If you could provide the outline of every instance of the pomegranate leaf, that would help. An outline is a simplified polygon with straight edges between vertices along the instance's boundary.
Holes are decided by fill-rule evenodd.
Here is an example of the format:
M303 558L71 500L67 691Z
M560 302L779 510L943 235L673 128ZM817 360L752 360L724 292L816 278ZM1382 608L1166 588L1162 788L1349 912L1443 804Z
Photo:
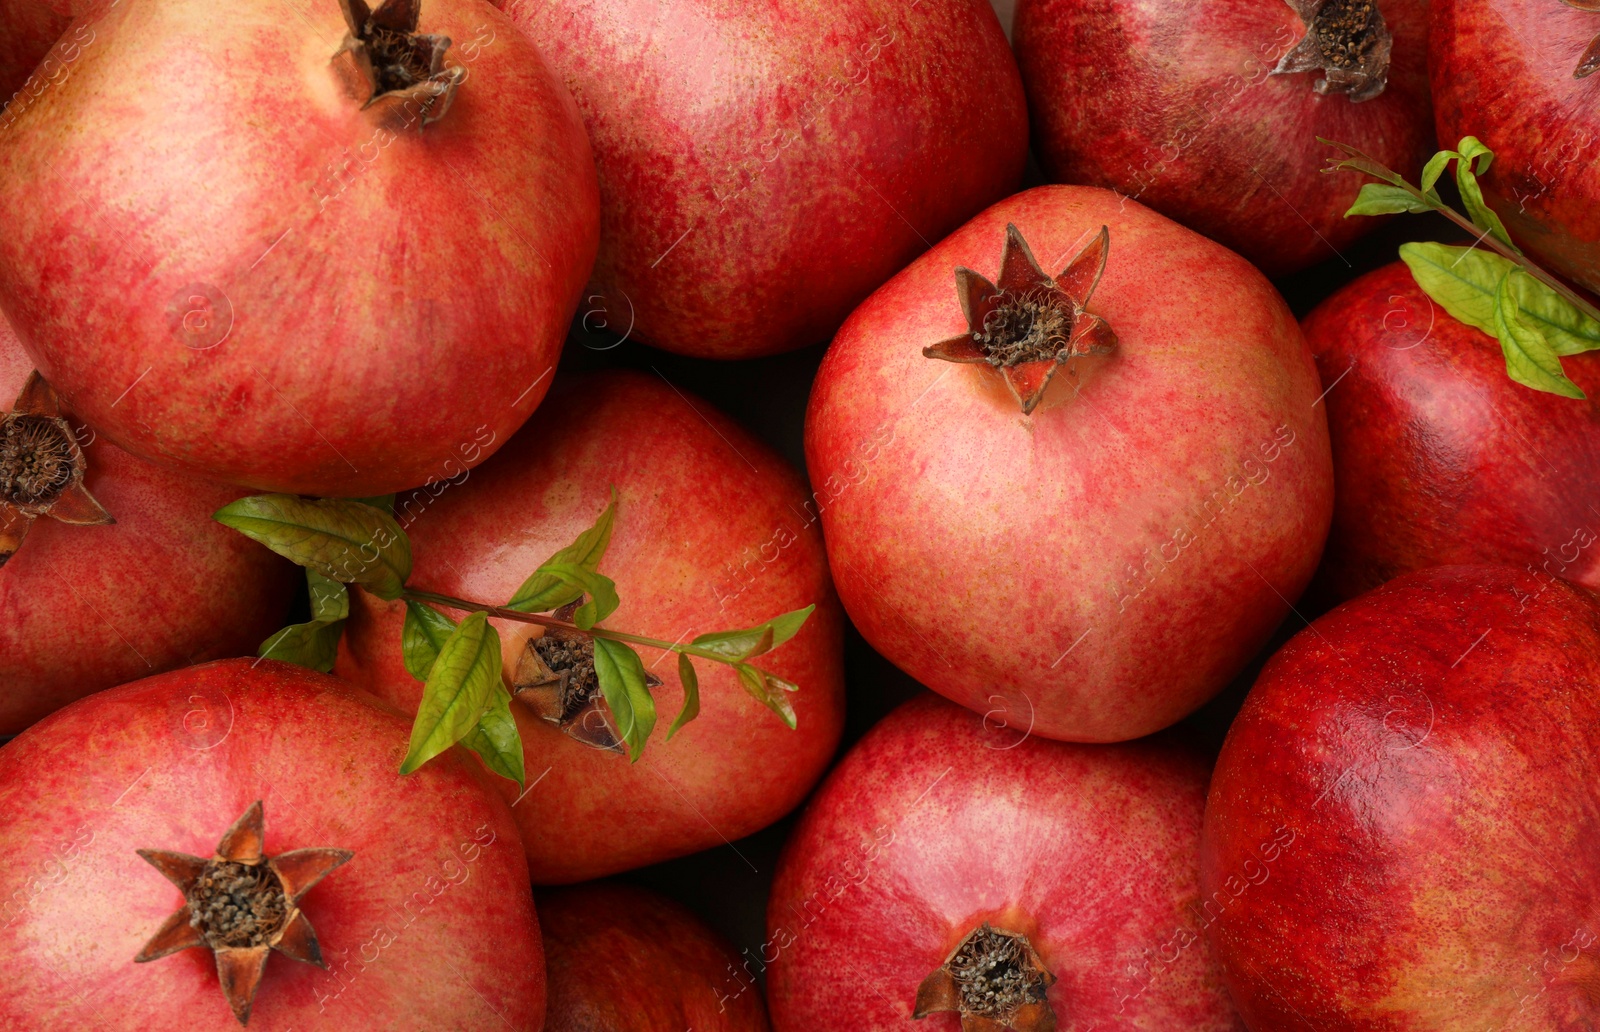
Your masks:
M678 672L684 692L684 703L680 712L668 729L667 737L669 741L680 728L698 716L700 706L697 674L687 653L678 653Z
M219 510L213 518L293 561L338 582L359 584L380 597L391 601L399 597L412 568L411 544L392 516L364 503L343 499L307 499L292 495L278 494L244 497Z
M343 584L325 577L313 569L306 569L306 575L311 611L314 622L331 623L349 618L348 588Z
M479 610L464 618L443 644L425 682L421 703L414 723L408 752L400 768L402 775L410 773L469 734L493 700L495 690L501 686L501 645L498 633L488 622L488 614Z
M554 576L577 588L579 598L588 595L587 599L573 610L572 620L581 630L588 630L614 612L620 603L614 582L605 576L573 564L547 564L539 569Z
M626 746L631 760L637 762L656 721L655 704L648 687L646 671L638 654L626 644L602 638L594 638L594 661L601 692L610 710L618 732Z
M261 644L258 650L258 657L291 663L326 673L331 672L335 661L344 620L331 622L314 621L286 626Z
M1542 333L1521 318L1521 311L1515 297L1513 285L1514 272L1502 278L1498 287L1494 313L1496 329L1505 357L1508 373L1513 380L1540 390L1578 399L1585 398L1584 393L1564 375L1559 358Z
M698 636L690 643L701 652L732 660L745 660L765 653L788 641L797 633L815 609L815 604L783 614L756 627L743 630L709 633Z
M402 631L402 651L404 665L412 677L419 681L426 681L442 647L456 628L455 622L434 608L407 600L407 611Z
M797 691L798 686L745 663L737 663L736 668L742 685L748 693L778 714L792 730L798 725L796 715L785 693Z
M597 573L599 564L609 546L616 510L616 492L613 486L609 504L592 526L579 534L572 544L556 552L522 584L506 607L523 612L548 612L578 599L586 590L548 571L547 566L575 566L592 573Z
M476 753L490 770L517 782L519 788L525 787L524 754L519 732L510 709L511 695L503 686L497 682L488 707L479 718L477 725L462 738L460 744Z
M1432 209L1431 205L1419 199L1409 190L1385 183L1369 183L1363 185L1355 202L1345 214L1346 218L1353 215L1376 215L1402 213L1422 213Z

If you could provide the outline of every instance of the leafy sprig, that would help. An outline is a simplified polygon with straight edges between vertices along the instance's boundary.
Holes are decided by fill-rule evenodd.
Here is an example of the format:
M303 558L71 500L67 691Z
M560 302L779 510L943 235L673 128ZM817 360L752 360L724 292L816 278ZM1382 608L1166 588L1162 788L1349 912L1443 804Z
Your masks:
M391 514L392 499L307 499L285 494L242 498L218 511L214 518L307 569L312 620L284 628L261 645L259 655L330 671L349 610L348 585L355 585L383 599L406 602L401 648L405 668L425 686L401 772L410 773L457 742L472 750L495 772L525 784L523 750L503 675L501 641L490 618L529 623L592 640L598 687L630 757L637 762L657 722L649 676L634 645L676 653L685 703L666 733L669 739L700 712L698 678L692 658L733 666L744 688L794 729L797 717L787 696L799 687L748 662L786 643L799 631L816 607L789 612L750 629L705 633L688 642L670 642L599 626L621 604L613 581L598 571L612 535L616 511L615 492L593 526L538 567L504 606L487 605L410 586L411 543ZM440 609L467 613L458 623ZM550 614L570 610L570 620Z
M1475 137L1466 136L1455 150L1440 150L1424 165L1420 185L1414 185L1357 148L1318 137L1348 156L1325 171L1355 171L1382 181L1364 184L1346 216L1436 211L1476 236L1475 244L1466 247L1414 242L1401 245L1400 253L1420 287L1452 316L1493 336L1500 341L1510 379L1536 389L1580 400L1586 396L1563 372L1560 358L1600 348L1600 308L1531 261L1512 240L1501 219L1485 202L1477 178L1489 169L1494 153ZM1450 165L1466 214L1445 203L1436 186Z

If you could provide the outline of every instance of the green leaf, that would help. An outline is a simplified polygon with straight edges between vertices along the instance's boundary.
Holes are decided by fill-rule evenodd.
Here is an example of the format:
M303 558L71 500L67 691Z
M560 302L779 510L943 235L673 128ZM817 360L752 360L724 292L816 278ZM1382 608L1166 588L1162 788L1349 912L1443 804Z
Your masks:
M523 612L548 612L576 600L585 590L547 571L550 566L575 566L594 574L608 547L612 533L616 507L616 492L613 486L610 503L593 525L578 536L572 544L556 552L522 584L506 607Z
M510 709L511 695L498 683L490 703L476 725L461 741L462 745L479 755L489 769L516 782L520 788L525 787L525 771L523 747L515 721Z
M1435 193L1434 189L1438 181L1449 166L1450 161L1460 156L1457 152L1449 150L1441 150L1433 155L1425 165L1421 176L1420 187L1425 193Z
M1377 215L1407 212L1425 212L1431 210L1430 206L1406 189L1382 183L1363 184L1355 202L1346 213L1345 217L1357 215Z
M791 639L804 624L815 608L815 604L784 614L756 627L744 630L708 633L695 638L690 644L731 660L742 660L763 654Z
M1496 334L1494 317L1496 293L1500 283L1515 266L1510 260L1480 248L1457 247L1435 243L1410 242L1400 245L1399 253L1410 269L1418 285L1456 319L1492 335Z
M420 681L426 681L444 644L456 629L456 623L433 607L407 600L407 614L402 629L402 652L404 665L413 678Z
M1513 276L1507 276L1498 287L1495 312L1497 332L1505 357L1508 375L1515 381L1536 389L1576 399L1585 398L1583 392L1564 375L1558 356L1539 331L1523 321L1512 283Z
M413 727L408 752L400 768L402 774L408 774L464 737L474 729L494 698L494 690L501 685L501 643L497 632L488 622L487 614L480 611L468 615L445 641L426 680L421 703Z
M304 499L293 495L279 494L244 497L218 511L214 518L293 561L337 582L360 584L383 599L398 598L412 569L410 543L391 515L363 503L345 499Z
M329 622L315 621L287 626L264 641L258 651L258 657L291 663L326 673L331 672L335 661L344 620Z
M769 674L749 664L740 663L735 665L742 685L748 693L778 714L792 730L797 726L797 717L785 693L799 690L798 686Z
M1474 137L1463 137L1458 146L1459 152L1448 152L1456 157L1456 179L1468 216L1474 224L1485 230L1501 243L1519 253L1499 217L1485 203L1476 176L1487 170L1493 158L1493 152Z
M572 620L580 628L587 631L613 613L620 604L614 582L608 577L577 565L564 563L543 565L539 571L555 577L574 589L568 601L585 594L589 596L588 600L574 611Z
M678 653L678 672L684 692L684 704L679 714L669 728L667 735L668 741L683 726L698 716L700 706L697 674L688 655L684 653Z
M1569 356L1600 348L1600 322L1586 314L1550 287L1529 275L1519 274L1511 277L1522 320L1538 330L1558 356Z
M1404 187L1408 184L1403 177L1389 169L1376 159L1352 146L1317 136L1318 142L1336 148L1348 156L1346 160L1338 161L1323 170L1329 173L1346 170L1359 172L1376 178L1397 187Z
M595 638L595 668L601 690L617 726L616 730L626 745L631 759L636 762L640 757L645 742L653 730L656 718L655 705L647 684L645 670L638 654L626 644L602 638Z
M328 624L347 619L349 615L348 588L342 583L329 579L313 569L306 569L306 578L313 622Z

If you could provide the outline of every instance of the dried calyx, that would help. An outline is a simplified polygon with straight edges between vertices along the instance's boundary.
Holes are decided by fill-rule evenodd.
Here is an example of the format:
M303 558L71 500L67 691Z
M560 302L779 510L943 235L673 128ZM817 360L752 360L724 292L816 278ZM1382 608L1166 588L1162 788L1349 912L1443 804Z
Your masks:
M108 524L115 521L82 485L88 464L70 425L62 416L58 397L37 372L31 374L11 411L0 417L0 566L17 551L35 520L42 515L74 525Z
M1600 34L1596 34L1590 41L1578 61L1573 72L1573 78L1584 78L1600 69ZM1584 12L1600 13L1600 0L1563 0L1570 6Z
M1053 1032L1057 1026L1055 1014L1045 995L1054 980L1025 935L995 928L986 922L969 933L941 966L925 978L917 993L913 1017L920 1019L932 1013L954 1011L960 1014L963 1032L998 1032L1003 1029L1018 1032Z
M1053 279L1043 271L1017 227L1008 224L999 275L995 284L965 266L955 269L958 296L969 327L968 332L923 349L925 357L955 362L987 364L1000 370L1025 415L1037 406L1057 368L1075 358L1093 354L1108 354L1116 348L1117 337L1105 320L1085 309L1106 265L1110 238L1106 227Z
M1320 70L1325 74L1313 87L1318 94L1343 93L1354 103L1378 97L1386 87L1392 47L1392 38L1375 0L1287 0L1306 27L1306 34L1299 44L1285 55L1273 70L1273 74L1290 74Z
M339 0L349 31L336 55L349 53L372 90L363 108L382 101L397 104L408 124L414 118L419 120L419 129L443 118L454 100L455 91L466 78L466 70L459 66L446 67L443 60L452 42L448 36L417 33L421 0L385 0L373 11L364 0Z
M621 736L617 734L601 692L594 659L594 639L588 635L553 627L526 643L513 678L514 697L540 717L576 740L593 747L622 754L625 750ZM555 619L570 622L582 598L552 613ZM653 689L663 682L647 672L646 683Z
M353 854L343 849L317 848L300 849L270 857L264 855L264 819L262 803L258 800L224 834L212 859L161 850L141 849L138 854L168 878L184 894L185 904L168 919L134 960L149 962L195 946L213 950L221 988L238 1022L246 1025L270 952L276 950L292 958L326 968L312 925L298 905L303 896L327 874L349 860Z

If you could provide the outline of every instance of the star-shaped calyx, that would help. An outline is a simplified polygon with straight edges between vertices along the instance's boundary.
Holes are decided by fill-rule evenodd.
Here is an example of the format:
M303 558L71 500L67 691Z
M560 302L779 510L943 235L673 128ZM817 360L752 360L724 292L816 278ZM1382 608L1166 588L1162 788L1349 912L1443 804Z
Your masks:
M0 566L4 564L21 546L35 519L44 516L73 525L96 525L116 522L82 485L88 464L71 427L62 414L58 397L37 371L31 373L11 411L0 416Z
M966 266L955 269L957 292L970 329L966 333L923 349L925 357L955 362L987 364L1000 370L1025 414L1033 412L1057 369L1072 358L1093 354L1108 354L1116 347L1117 337L1105 320L1085 310L1106 265L1110 234L1105 226L1054 280L1045 274L1016 226L1008 224L998 280L994 283Z
M969 933L941 966L928 975L918 988L913 1015L917 1020L934 1013L955 1011L960 1015L962 1032L1053 1032L1057 1027L1056 1015L1045 994L1056 978L1047 970L1026 935L994 928L987 922Z
M214 952L220 986L239 1023L246 1024L271 950L326 969L312 925L298 905L303 896L326 875L352 858L350 850L326 848L298 849L271 857L265 856L263 804L257 800L224 834L212 859L161 850L141 849L137 852L182 891L186 902L159 929L134 960L149 962L192 947L207 947Z
M1314 89L1317 94L1344 93L1353 103L1369 100L1381 95L1386 86L1393 40L1375 0L1286 0L1306 26L1306 36L1281 59L1271 74L1290 74L1322 70L1325 76L1316 82Z
M446 67L443 60L452 42L448 36L417 33L421 10L421 0L385 0L373 11L363 0L339 0L349 31L335 56L348 52L372 89L364 108L380 101L395 101L406 112L420 112L419 129L443 118L451 106L456 90L466 78L466 70L459 66Z
M1578 62L1573 73L1573 78L1585 78L1600 68L1600 34L1597 34L1589 43ZM1583 12L1600 13L1600 0L1564 0L1570 6Z
M527 641L513 677L513 696L536 715L583 744L622 755L626 749L613 724L600 689L594 662L594 641L592 636L563 628L547 628L541 636ZM551 613L555 619L570 623L576 610L584 602L581 598ZM662 685L660 678L646 672L646 684L652 688Z

